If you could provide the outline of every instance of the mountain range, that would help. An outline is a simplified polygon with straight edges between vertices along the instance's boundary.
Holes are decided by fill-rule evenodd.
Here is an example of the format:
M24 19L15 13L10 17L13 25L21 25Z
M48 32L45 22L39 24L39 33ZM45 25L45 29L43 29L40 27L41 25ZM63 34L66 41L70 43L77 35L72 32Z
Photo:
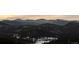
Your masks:
M36 20L25 20L18 19L14 20L4 20L0 22L10 25L15 25L13 26L17 25L15 26L26 25L39 25L47 23L52 24L60 25L63 26L67 24L68 22L69 21L59 20L60 19L54 20L46 20L42 19Z

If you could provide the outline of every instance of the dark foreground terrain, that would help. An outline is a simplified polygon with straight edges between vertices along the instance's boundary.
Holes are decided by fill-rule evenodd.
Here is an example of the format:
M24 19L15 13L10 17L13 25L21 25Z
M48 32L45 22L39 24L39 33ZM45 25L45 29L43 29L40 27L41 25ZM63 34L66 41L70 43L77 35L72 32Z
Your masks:
M17 19L12 21L8 20L0 21L0 44L78 44L79 42L79 22L77 21L67 21L59 19L55 20L47 20L43 19L35 20L25 20Z

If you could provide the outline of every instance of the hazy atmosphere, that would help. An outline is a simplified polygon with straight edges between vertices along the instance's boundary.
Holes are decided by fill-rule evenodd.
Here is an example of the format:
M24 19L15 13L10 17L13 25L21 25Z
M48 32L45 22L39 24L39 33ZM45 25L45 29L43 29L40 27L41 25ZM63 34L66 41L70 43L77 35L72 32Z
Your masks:
M7 20L5 19L10 19L10 20L19 18L24 19L31 19L35 20L40 18L43 19L48 19L46 20L53 19L51 20L59 19L72 20L79 20L79 15L0 15L0 20L5 20L3 19Z

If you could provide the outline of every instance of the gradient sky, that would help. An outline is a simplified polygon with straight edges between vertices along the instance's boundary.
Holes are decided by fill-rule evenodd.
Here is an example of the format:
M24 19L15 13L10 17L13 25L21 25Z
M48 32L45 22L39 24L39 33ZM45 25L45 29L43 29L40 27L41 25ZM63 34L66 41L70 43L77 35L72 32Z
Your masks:
M55 19L59 19L72 20L79 20L79 15L0 15L0 20L2 20L6 19L4 20L9 19L9 20L14 19L20 18L23 19L35 19L33 20L40 19L50 19L54 20Z

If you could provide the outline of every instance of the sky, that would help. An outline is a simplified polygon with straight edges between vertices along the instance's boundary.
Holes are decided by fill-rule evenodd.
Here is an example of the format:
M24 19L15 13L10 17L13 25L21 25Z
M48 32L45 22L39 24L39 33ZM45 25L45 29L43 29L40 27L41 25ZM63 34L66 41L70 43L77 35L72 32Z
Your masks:
M79 15L0 15L0 20L8 20L6 19L10 20L19 19L17 18L25 20L23 19L34 19L32 20L40 19L44 19L51 20L49 19L53 20L58 19L71 20L79 20Z

